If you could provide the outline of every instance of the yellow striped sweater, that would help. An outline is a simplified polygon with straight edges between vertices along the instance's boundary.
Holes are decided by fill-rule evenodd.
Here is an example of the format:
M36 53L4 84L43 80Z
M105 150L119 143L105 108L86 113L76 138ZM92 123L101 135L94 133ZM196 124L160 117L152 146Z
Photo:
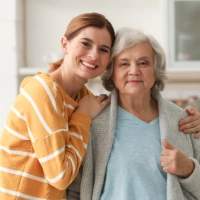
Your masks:
M13 104L10 111L2 134L0 140L0 200L23 199L66 199L66 189L76 176L84 157L89 139L89 130L91 122L91 118L81 113L73 112L78 105L78 100L87 94L92 95L92 93L85 87L81 90L77 98L77 102L70 98L52 77L47 74L42 74L38 73L35 77L26 77L22 82L20 88L20 93Z

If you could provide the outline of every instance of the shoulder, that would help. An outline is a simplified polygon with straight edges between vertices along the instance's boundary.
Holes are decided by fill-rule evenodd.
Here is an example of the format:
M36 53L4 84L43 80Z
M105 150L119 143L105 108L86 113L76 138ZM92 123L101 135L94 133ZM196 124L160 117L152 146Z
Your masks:
M187 113L182 108L178 106L174 103L165 98L163 98L161 93L159 92L155 92L155 90L152 94L153 96L157 101L158 102L159 114L165 113L166 114L173 116L173 120L174 119L176 118L180 120L181 119L187 117Z
M92 122L92 126L93 128L97 126L98 128L100 125L104 125L102 126L106 125L107 121L108 122L110 114L110 105L108 105L108 107L107 105L105 109L104 107L104 110L95 117Z
M96 134L97 131L102 131L104 132L114 128L116 126L117 110L117 91L115 90L113 90L110 95L109 95L111 99L111 103L107 106L106 107L101 113L94 118L92 122L91 129L94 134Z
M77 96L77 101L78 101L83 98L83 97L87 95L94 96L92 92L85 86L80 90L80 91Z
M166 111L172 114L173 114L174 117L177 117L182 119L183 118L188 116L188 115L184 109L178 106L174 103L168 100L169 99L164 99L163 97L163 101L164 107L163 105L162 109L166 109Z
M41 90L39 89L44 89L54 87L55 84L56 86L56 83L52 77L47 74L42 74L38 73L37 75L33 76L28 76L24 78L20 86L20 88L22 88L26 90L34 90L34 91L36 90L37 92Z

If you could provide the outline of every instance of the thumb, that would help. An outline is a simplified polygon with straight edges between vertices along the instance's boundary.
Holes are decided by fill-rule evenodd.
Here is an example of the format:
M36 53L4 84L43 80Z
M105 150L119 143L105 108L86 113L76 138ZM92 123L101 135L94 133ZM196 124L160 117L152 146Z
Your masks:
M162 143L165 149L174 150L176 148L174 147L169 143L169 141L168 143L166 139L164 139L163 138Z
M185 109L185 110L188 114L192 116L195 115L195 111L193 107L191 106L187 106Z

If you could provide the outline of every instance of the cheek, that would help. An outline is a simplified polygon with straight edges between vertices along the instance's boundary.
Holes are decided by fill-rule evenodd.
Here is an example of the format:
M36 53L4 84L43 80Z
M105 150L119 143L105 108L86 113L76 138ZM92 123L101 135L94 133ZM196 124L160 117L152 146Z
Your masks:
M117 72L113 73L113 75L112 80L115 85L119 85L121 79L120 78L120 74L116 74L118 73Z
M103 61L106 66L107 67L109 63L110 57L110 55L106 56L103 58Z

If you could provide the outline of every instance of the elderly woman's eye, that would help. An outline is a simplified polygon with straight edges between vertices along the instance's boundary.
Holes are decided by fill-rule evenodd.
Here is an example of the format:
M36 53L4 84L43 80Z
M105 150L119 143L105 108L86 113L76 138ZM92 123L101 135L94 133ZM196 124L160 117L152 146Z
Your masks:
M140 62L139 65L142 66L146 66L147 64L147 62Z

